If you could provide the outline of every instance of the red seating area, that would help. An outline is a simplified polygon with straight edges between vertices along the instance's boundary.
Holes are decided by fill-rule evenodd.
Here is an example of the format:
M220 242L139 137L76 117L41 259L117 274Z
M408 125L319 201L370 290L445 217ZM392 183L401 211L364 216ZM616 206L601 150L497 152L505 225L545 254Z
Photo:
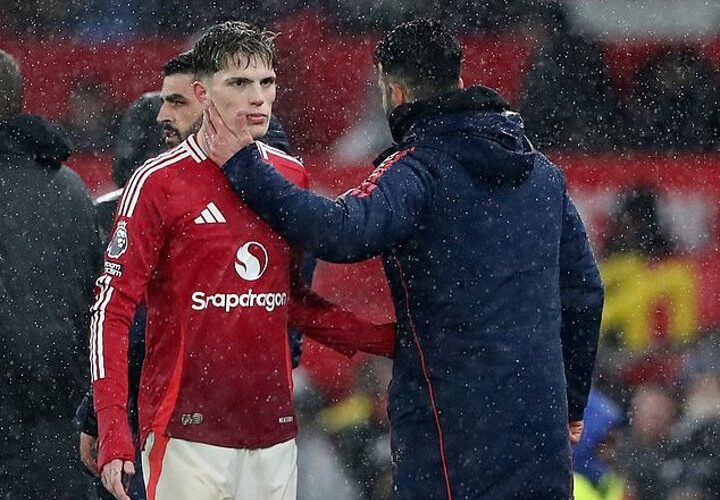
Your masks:
M361 37L336 34L320 17L307 13L284 19L272 28L281 34L277 39L280 56L279 76L280 92L276 107L295 143L306 153L321 150L356 121L362 113L367 86L375 81L371 58L378 36L370 34ZM2 40L2 48L19 58L26 80L26 106L28 111L55 120L61 119L67 108L68 95L75 84L84 80L98 80L106 83L113 100L112 107L125 107L141 93L159 88L161 67L167 60L186 47L186 40L153 38L94 46L71 40L48 41L8 39ZM535 44L533 40L510 34L464 37L465 59L463 78L467 84L481 83L496 89L513 103L517 101ZM620 94L628 94L635 73L645 60L668 48L668 44L643 42L605 45L608 68ZM696 44L698 50L714 64L720 68L720 38Z
M144 92L158 89L161 82L160 71L163 65L183 47L184 42L179 40L145 39L131 43L93 46L70 40L45 41L12 39L1 41L1 48L16 57L21 66L25 80L25 103L27 112L44 116L52 120L60 120L66 112L70 90L79 82L92 80L105 83L112 94L113 100L110 105L123 107L129 104Z

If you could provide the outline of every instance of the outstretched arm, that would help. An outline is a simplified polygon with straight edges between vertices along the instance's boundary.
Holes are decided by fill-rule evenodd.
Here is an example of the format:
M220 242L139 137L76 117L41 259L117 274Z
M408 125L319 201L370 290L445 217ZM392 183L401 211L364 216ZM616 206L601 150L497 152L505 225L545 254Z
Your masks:
M334 262L355 262L386 252L405 241L416 231L431 203L437 178L416 156L412 148L398 151L386 158L360 186L333 200L299 188L288 181L263 159L263 150L252 143L246 125L240 117L239 134L231 132L211 105L205 109L205 119L209 124L205 140L210 157L223 168L233 188L253 210L293 244L322 259Z
M291 269L291 298L289 316L290 326L299 328L304 334L330 348L350 357L358 351L393 358L395 349L395 323L377 325L359 317L328 301L316 294L300 279L300 254L295 252Z

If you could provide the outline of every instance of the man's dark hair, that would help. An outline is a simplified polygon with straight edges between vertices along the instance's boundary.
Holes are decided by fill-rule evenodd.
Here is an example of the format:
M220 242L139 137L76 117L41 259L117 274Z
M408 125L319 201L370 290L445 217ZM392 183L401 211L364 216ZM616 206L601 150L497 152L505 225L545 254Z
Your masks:
M236 21L229 21L210 27L196 43L192 51L195 74L199 77L209 76L227 67L230 62L238 66L249 65L251 55L258 58L272 68L277 67L277 55L274 43L275 33L267 31L248 23Z
M165 77L177 74L194 74L192 51L187 51L174 57L165 64L162 69L163 74Z
M24 86L22 74L18 63L11 55L0 49L0 117L3 117L21 113L23 106L23 94Z
M443 25L440 21L428 19L417 19L397 26L378 43L373 55L373 61L376 67L381 66L384 75L405 85L415 99L429 98L457 87L461 69L462 49L459 42L450 29Z

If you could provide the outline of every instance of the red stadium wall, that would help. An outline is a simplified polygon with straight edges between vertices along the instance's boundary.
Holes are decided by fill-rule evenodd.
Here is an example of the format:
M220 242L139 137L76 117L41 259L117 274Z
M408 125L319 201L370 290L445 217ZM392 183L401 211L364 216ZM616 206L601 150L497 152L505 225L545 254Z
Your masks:
M272 28L281 33L277 40L280 57L279 72L279 94L276 109L297 146L305 153L321 150L351 126L362 114L368 85L375 85L375 76L371 59L378 35L353 36L336 34L320 17L307 12L279 22ZM70 90L81 80L97 80L106 84L111 96L111 107L123 108L142 93L159 88L161 67L166 61L187 47L186 39L154 38L95 45L69 40L40 41L31 39L0 38L0 47L19 58L26 79L26 110L59 121L66 112ZM496 89L513 103L517 102L536 42L518 34L507 33L499 35L462 37L465 53L462 75L467 85L481 83ZM629 93L634 75L645 60L671 47L666 43L643 43L606 43L604 49L609 71L620 95ZM716 66L720 68L720 38L690 44Z

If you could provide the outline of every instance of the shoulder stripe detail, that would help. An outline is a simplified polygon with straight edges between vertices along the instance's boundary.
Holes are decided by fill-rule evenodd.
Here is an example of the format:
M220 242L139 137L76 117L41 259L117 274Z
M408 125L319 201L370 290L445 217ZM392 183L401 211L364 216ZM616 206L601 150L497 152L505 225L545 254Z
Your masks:
M138 181L144 171L161 162L181 153L187 154L186 150L180 144L179 146L148 160L140 167L135 171L126 184L122 199L119 207L118 214L122 213L126 210L128 203L134 192Z
M197 143L195 136L195 134L191 134L186 141L187 146L192 150L197 158L196 160L198 163L207 160L207 156L200 147Z
M97 205L111 201L115 201L121 197L123 193L123 187L104 194L98 197L94 200L94 204Z
M183 147L189 154L196 163L200 163L202 161L201 159L193 149L190 145L189 142L184 142L182 145Z
M132 217L136 205L143 187L148 178L154 173L167 167L176 164L183 159L188 157L189 153L187 151L183 151L176 156L167 159L158 163L145 167L141 172L133 186L133 191L126 195L123 206L119 214L128 217Z
M105 318L105 310L113 294L114 289L110 285L112 278L106 274L97 279L96 283L100 289L97 299L91 309L93 313L91 324L91 343L90 347L91 353L91 378L93 382L105 377L103 338L103 325Z
M303 166L302 161L297 157L292 156L285 152L281 150L268 145L261 141L256 141L257 146L260 152L263 159L268 159L268 153L287 159L295 163L299 166Z
M343 196L356 196L362 198L368 197L377 187L377 183L380 178L388 169L401 160L410 153L415 152L415 147L410 147L412 148L397 151L389 156L377 167L375 169L370 176L361 183L359 187L347 191Z
M169 166L176 164L182 159L187 158L188 154L184 153L176 157L171 158L152 167L144 171L136 186L135 191L130 199L125 212L121 214L127 217L132 217L136 205L145 182L152 174Z

